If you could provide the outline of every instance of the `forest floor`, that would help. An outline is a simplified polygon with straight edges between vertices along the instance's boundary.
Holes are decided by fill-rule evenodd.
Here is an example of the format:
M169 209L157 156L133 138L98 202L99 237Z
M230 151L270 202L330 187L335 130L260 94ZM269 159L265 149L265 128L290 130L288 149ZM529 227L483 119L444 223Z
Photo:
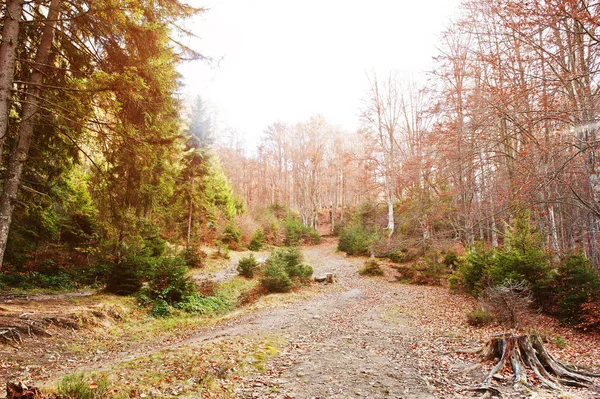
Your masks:
M4 317L44 321L45 336L33 332L20 343L0 345L0 381L25 381L29 384L50 386L64 375L76 372L87 372L84 381L94 388L100 372L109 377L115 392L126 390L129 397L298 398L430 398L473 397L479 395L466 389L478 386L493 364L481 363L477 355L463 353L466 348L480 348L491 336L504 331L499 325L475 329L466 323L465 314L477 305L471 297L449 293L447 288L410 285L396 282L393 269L386 267L386 275L379 277L362 277L357 273L365 258L351 258L335 252L336 241L328 238L320 245L303 248L306 261L313 266L316 276L334 272L338 282L328 285L316 284L291 294L267 295L253 304L215 318L155 319L133 315L126 303L107 296L80 294L38 297L0 296L0 326ZM553 320L535 315L529 322L546 340L548 350L563 361L600 369L600 336L580 333L560 326ZM510 371L504 369L493 383L506 398L532 397L531 393L512 388ZM537 387L537 398L599 398L600 393L573 388L559 394ZM220 271L214 271L210 278L222 281L232 277L233 260ZM35 318L36 313L45 314L44 318Z

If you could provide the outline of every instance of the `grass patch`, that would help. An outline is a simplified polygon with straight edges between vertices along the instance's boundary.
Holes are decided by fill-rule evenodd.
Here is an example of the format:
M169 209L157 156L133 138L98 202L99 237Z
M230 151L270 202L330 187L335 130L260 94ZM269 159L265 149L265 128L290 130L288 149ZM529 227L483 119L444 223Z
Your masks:
M125 392L112 389L110 380L105 373L92 373L88 374L80 373L76 373L65 376L57 385L56 390L58 397L78 399L102 399L108 397L119 399L125 399L129 397Z
M466 314L467 323L472 326L484 326L489 325L495 322L495 318L494 315L480 308L471 311Z
M360 275L367 276L380 276L384 274L383 270L376 259L372 258L369 258L365 263L358 271Z
M109 386L112 392L126 392L128 397L139 397L143 395L150 397L173 396L184 395L188 396L207 395L211 397L232 398L236 397L234 392L236 377L255 372L267 372L269 359L277 355L280 347L286 344L283 338L276 336L253 336L218 340L207 344L186 346L173 350L167 350L119 364L107 372L107 376L113 383Z

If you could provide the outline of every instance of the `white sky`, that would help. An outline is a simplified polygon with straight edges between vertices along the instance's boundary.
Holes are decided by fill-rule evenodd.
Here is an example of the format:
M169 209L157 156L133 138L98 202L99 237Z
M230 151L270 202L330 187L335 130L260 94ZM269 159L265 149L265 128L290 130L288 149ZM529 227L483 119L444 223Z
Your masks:
M431 58L436 54L437 39L458 7L459 0L259 0L195 0L190 3L211 9L188 25L201 39L190 43L205 55L221 61L212 67L202 62L191 62L181 67L184 87L182 91L185 97L193 98L198 94L209 103L217 116L221 128L230 127L238 131L250 143L255 143L267 126L276 121L294 123L307 120L310 116L322 114L328 122L352 130L357 129L359 107L367 85L367 74L372 71L385 76L390 70L415 76L432 68Z

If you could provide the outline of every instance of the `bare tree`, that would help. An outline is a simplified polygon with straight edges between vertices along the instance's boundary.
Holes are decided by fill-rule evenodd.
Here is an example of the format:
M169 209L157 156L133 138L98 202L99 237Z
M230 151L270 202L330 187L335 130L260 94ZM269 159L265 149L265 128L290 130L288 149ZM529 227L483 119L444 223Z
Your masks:
M392 236L395 228L394 213L394 203L396 198L395 175L396 156L398 148L397 137L402 114L402 107L400 89L397 79L390 73L386 81L379 81L375 73L369 79L369 89L364 100L364 105L361 115L363 127L376 143L381 157L379 164L384 188L384 195L387 206L388 221L387 226L388 237Z

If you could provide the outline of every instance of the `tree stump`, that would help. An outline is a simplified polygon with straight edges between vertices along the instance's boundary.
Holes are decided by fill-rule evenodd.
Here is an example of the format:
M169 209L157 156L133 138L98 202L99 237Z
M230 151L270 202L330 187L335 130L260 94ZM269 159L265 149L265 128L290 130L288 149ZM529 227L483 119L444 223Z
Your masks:
M492 338L481 351L484 358L489 359L500 359L492 369L484 380L482 386L471 389L476 390L498 391L490 386L491 379L509 362L513 372L515 386L522 386L532 388L527 376L527 370L533 372L542 385L550 389L561 390L561 386L570 386L597 390L594 379L600 377L600 374L594 373L565 365L559 361L547 351L538 335L519 335L505 334Z
M335 274L331 273L326 273L326 274L322 276L314 277L314 281L317 282L323 283L330 284L334 283L336 281L336 277Z
M15 383L7 382L6 389L7 394L5 399L46 399L41 393L38 388L34 387L29 387L22 383Z

